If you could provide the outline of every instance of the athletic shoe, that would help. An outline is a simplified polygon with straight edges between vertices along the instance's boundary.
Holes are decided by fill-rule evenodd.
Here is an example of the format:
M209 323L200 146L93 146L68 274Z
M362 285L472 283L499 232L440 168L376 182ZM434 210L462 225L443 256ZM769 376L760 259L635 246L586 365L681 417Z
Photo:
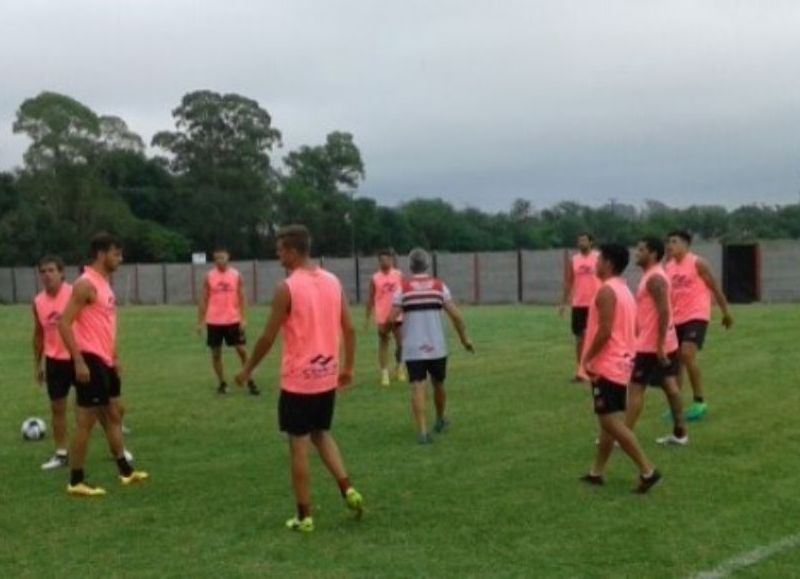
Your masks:
M682 437L678 437L673 434L669 434L671 435L661 437L656 439L657 444L667 446L685 446L689 443L689 439L688 434Z
M258 396L262 395L260 390L255 383L251 380L247 385L248 391L250 395L254 396Z
M100 487L95 487L84 482L82 482L75 485L68 484L67 489L68 494L81 497L97 497L106 495L106 491Z
M433 443L433 439L429 433L422 433L418 435L418 443L421 445L426 445L431 444Z
M130 475L126 476L122 475L119 475L120 482L124 485L127 486L138 483L143 482L150 478L148 472L133 470Z
M345 498L347 507L352 511L354 511L356 519L360 519L363 514L363 497L359 492L352 487L351 487L346 491Z
M686 414L687 420L692 421L696 421L700 420L706 416L708 408L706 402L694 402L689 408Z
M434 429L436 433L440 434L449 427L449 420L442 418L437 418L435 422Z
M222 395L228 394L227 393L227 385L225 382L221 382L218 387L217 390L217 394Z
M381 374L381 386L383 386L387 387L391 385L390 375L388 370L383 370Z
M285 525L287 529L298 532L305 533L311 533L314 529L314 525L312 517L308 516L301 520L296 516L288 520L287 520Z
M401 382L408 382L408 377L405 368L401 365L396 368L395 374L395 380Z
M68 464L68 458L67 454L62 454L56 453L48 460L41 465L41 469L46 471L53 470L59 468L66 467Z
M634 491L637 494L645 494L653 487L661 481L662 477L661 473L655 468L650 477L645 477L640 475L639 479L639 483L637 487Z
M579 481L594 486L605 486L605 480L602 475L594 475L589 473L579 478Z

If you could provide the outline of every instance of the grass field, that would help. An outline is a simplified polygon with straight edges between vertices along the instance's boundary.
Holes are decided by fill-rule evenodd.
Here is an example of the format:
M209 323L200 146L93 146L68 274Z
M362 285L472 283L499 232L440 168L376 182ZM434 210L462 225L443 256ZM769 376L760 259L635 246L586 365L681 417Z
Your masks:
M665 406L661 392L651 391L638 434L666 477L662 485L644 498L630 494L636 471L623 455L613 457L606 488L586 489L575 481L590 465L596 428L586 387L569 384L572 346L567 327L550 308L520 307L469 308L465 313L478 353L471 357L452 347L450 382L451 430L428 448L416 445L405 386L383 389L375 385L373 335L360 330L357 387L339 398L335 430L353 480L366 498L368 510L362 522L351 521L319 460L313 461L317 532L304 537L284 531L283 521L293 513L285 442L276 430L276 355L257 374L265 395L257 400L238 393L218 399L204 345L193 333L193 308L130 308L121 310L121 354L126 367L124 390L132 432L127 444L153 479L146 487L120 488L100 434L95 434L87 467L91 480L110 489L107 498L91 501L70 499L65 493L66 472L42 473L38 466L52 451L52 442L22 443L17 428L27 415L49 416L45 395L31 383L29 308L0 307L0 577L615 577L691 577L734 556L798 532L800 507L800 390L797 345L800 311L796 306L752 307L736 309L737 326L730 334L713 327L703 356L711 414L691 431L691 447L675 450L657 448L652 440L669 429L660 416ZM787 577L800 575L800 552L788 550L738 573L735 577ZM264 322L264 307L252 311L250 335ZM225 355L228 368L233 369L233 355Z

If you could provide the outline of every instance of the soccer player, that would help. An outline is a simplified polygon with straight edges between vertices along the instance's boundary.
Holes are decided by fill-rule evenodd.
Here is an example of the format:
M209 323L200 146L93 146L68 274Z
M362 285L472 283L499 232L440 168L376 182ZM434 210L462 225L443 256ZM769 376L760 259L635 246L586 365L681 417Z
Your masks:
M122 263L122 244L116 237L101 232L92 238L90 249L92 262L76 282L59 324L60 335L74 363L77 400L77 425L70 455L70 479L66 490L71 495L91 497L106 495L106 490L88 484L85 479L84 467L90 435L95 423L102 416L106 422L105 434L118 468L120 481L124 486L141 482L149 477L148 473L133 469L124 452L120 406L121 382L120 378L121 368L116 345L117 333L116 300L108 278Z
M589 308L596 292L600 286L600 281L596 274L596 266L599 253L593 249L593 236L588 233L581 233L577 239L578 253L572 256L570 263L565 269L564 283L561 304L559 308L559 314L563 317L567 304L571 303L571 328L576 341L576 362L579 367L583 349ZM584 380L577 371L572 382L580 382Z
M44 471L68 466L66 409L68 395L74 380L74 372L71 358L59 335L58 324L72 292L72 286L65 281L63 260L56 256L45 256L38 264L39 276L43 289L34 299L33 306L34 329L33 340L34 362L34 376L39 385L46 384L51 406L55 454L40 466Z
M281 389L278 408L280 429L288 435L291 460L291 474L297 508L296 516L286 522L287 529L308 533L314 530L310 481L309 452L313 445L336 482L346 505L360 517L363 509L363 497L351 484L338 446L330 432L337 389L347 387L352 383L355 357L355 332L341 284L335 276L310 262L310 234L305 226L291 225L280 230L277 237L277 252L280 262L289 273L289 277L278 286L273 298L270 317L248 360L236 379L240 385L249 381L253 371L272 348L280 331L283 335ZM344 364L340 366L340 341L344 341Z
M365 325L368 327L373 311L377 327L379 340L379 350L378 354L382 386L389 386L391 381L388 366L388 354L391 338L394 337L395 347L395 363L394 378L400 381L405 381L406 377L401 362L402 352L401 317L394 321L390 317L395 293L400 289L403 279L402 272L394 266L395 258L393 251L386 249L379 252L379 270L372 276L369 297L366 307L366 316Z
M227 384L224 373L222 354L223 340L227 346L234 347L243 367L247 360L246 339L245 334L246 320L245 316L246 300L243 281L240 272L229 264L230 254L224 247L218 247L213 251L214 268L207 273L204 283L202 295L198 305L198 314L197 333L201 334L204 324L207 330L207 344L211 351L213 368L218 380L217 394L223 395L227 393ZM261 392L252 380L246 384L250 395L259 396Z
M624 422L627 386L630 381L636 347L636 302L625 281L621 276L628 264L630 256L627 248L617 244L601 245L597 266L597 274L603 283L596 294L589 311L585 349L582 358L582 371L591 379L595 410L601 430L594 463L589 473L580 479L584 482L594 485L605 485L604 472L615 441L638 467L640 474L635 492L642 494L648 492L661 478L661 474L644 454L634 433Z
M678 230L670 233L668 237L668 260L665 266L665 270L671 281L671 297L675 325L680 347L680 360L689 378L693 392L693 402L687 413L688 420L699 420L704 417L708 409L705 399L701 372L698 362L698 353L703 347L708 326L711 316L711 298L713 294L722 313L722 324L727 330L733 326L733 319L730 313L727 300L712 272L707 261L690 251L692 236L686 231Z
M646 237L637 244L636 262L643 272L636 295L637 313L636 319L637 337L632 383L628 392L626 418L626 425L633 431L643 408L645 390L648 385L662 388L666 396L673 419L673 433L657 439L657 443L682 446L688 444L689 439L684 418L680 390L677 379L680 368L678 353L679 345L672 318L672 307L670 301L670 282L661 264L665 250L663 241L654 237Z
M401 290L395 294L392 320L404 315L403 334L403 359L406 364L412 392L411 405L418 431L418 443L429 444L433 441L427 427L426 404L426 387L429 376L433 387L436 413L435 432L440 433L447 429L445 384L448 352L442 317L442 309L447 313L464 348L470 352L474 352L473 345L467 334L466 326L460 313L453 301L449 290L443 282L429 274L430 256L426 251L416 248L409 254L411 277L403 281Z

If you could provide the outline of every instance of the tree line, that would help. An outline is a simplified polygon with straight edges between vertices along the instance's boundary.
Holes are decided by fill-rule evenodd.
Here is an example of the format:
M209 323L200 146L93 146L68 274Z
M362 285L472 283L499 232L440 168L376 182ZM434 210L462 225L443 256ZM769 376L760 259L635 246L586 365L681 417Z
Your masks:
M529 200L517 199L507 211L489 213L473 208L458 209L443 199L416 199L395 207L382 206L358 190L366 174L363 158L351 134L339 130L328 134L324 143L299 147L275 161L283 138L267 110L253 98L204 90L187 93L172 112L174 127L155 134L150 145L155 154L150 154L143 140L118 116L100 114L69 96L46 91L21 103L12 130L30 139L19 169L0 173L0 265L33 264L42 254L57 253L72 263L82 261L89 236L97 230L113 231L126 241L126 260L139 262L186 261L193 252L225 246L239 259L273 258L275 233L281 224L303 222L313 231L315 253L330 256L373 253L386 246L404 252L417 245L438 251L481 251L548 248L570 246L579 232L590 231L603 240L632 244L644 234L662 235L669 230L684 227L704 239L745 240L760 238L800 238L800 204L779 206L749 205L730 210L720 206L696 206L680 210L652 200L639 207L612 202L598 208L567 201L548 208L538 208Z

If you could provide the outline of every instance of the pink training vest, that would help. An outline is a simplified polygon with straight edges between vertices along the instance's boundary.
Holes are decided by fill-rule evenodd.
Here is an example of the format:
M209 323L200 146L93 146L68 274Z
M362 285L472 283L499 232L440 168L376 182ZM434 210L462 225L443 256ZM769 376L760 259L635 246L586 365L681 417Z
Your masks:
M284 339L281 374L281 388L288 392L302 394L317 394L332 390L338 387L340 335L343 296L341 283L333 274L318 267L312 270L301 268L294 271L286 281L291 297L291 309L282 329Z
M386 324L389 320L390 314L393 308L394 295L401 289L403 281L403 276L401 271L393 268L387 274L380 271L376 272L372 277L372 281L375 293L374 303L376 323L380 325Z
M599 252L593 250L586 256L580 253L573 255L571 261L573 277L573 284L572 307L590 307L597 291L600 287L602 283L596 274L596 266L599 255Z
M616 301L611 337L598 355L591 361L590 366L594 373L621 386L627 386L631 378L636 347L636 305L635 300L624 279L620 277L614 277L605 281L600 287L608 287L615 293ZM589 309L588 323L583 355L585 356L599 330L599 318L595 299Z
M34 298L34 305L39 323L43 329L44 341L44 355L48 358L56 360L66 361L71 359L70 354L63 342L59 333L58 326L63 313L72 294L72 286L64 281L55 296L50 296L46 291L42 291Z
M678 348L678 342L672 318L672 307L670 303L670 282L661 264L656 264L645 272L639 284L636 296L637 312L637 344L636 351L644 353L658 353L659 319L656 303L647 287L649 280L656 276L662 277L666 285L667 291L668 323L666 337L664 343L664 353L669 354L675 352Z
M224 272L215 268L208 272L206 280L208 285L209 295L208 306L206 312L206 323L213 325L229 325L241 323L242 318L239 300L239 291L241 283L241 274L234 268L228 267Z
M80 311L73 324L73 332L79 351L96 355L109 367L114 367L116 355L116 341L117 321L115 296L108 280L90 266L87 266L78 281L85 280L95 289L95 299Z
M679 325L693 320L704 321L709 321L711 317L711 305L712 295L710 290L697 271L698 256L689 252L680 263L671 258L665 265L665 270L670 280L671 286L671 300L673 308L673 314L674 324Z

